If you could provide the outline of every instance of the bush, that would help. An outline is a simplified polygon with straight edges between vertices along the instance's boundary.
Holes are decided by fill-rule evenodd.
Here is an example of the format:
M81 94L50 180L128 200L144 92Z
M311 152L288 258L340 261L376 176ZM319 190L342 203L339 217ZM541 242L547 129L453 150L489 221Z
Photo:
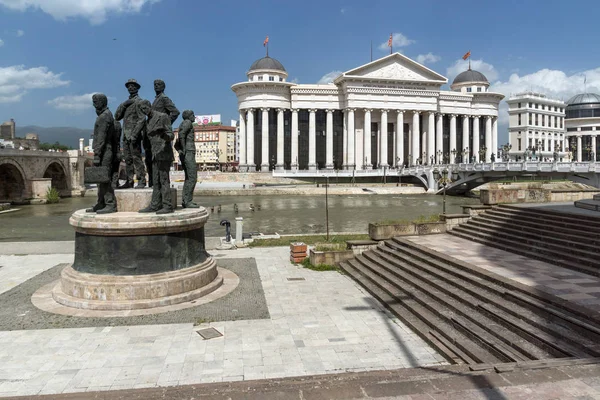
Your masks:
M47 190L46 196L47 202L47 203L51 204L60 202L60 197L59 193L56 188L52 187Z
M331 235L328 242L325 235L309 235L287 236L283 236L278 239L263 239L255 240L249 244L249 247L267 247L288 246L292 242L303 242L309 245L314 245L318 243L342 243L345 245L346 240L365 240L369 239L369 234L338 234L336 235Z
M342 271L339 267L331 265L324 264L320 264L315 266L310 263L310 258L308 257L302 261L301 264L305 268L315 271L336 271L341 273Z

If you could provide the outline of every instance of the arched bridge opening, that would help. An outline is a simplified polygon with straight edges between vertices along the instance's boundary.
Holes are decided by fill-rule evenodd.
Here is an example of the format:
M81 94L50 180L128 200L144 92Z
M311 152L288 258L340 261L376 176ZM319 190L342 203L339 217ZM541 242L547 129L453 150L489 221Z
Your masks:
M8 163L0 164L0 202L21 202L25 200L26 192L25 180L20 170L15 165Z
M52 187L56 189L59 193L61 197L64 196L69 196L70 194L67 177L63 167L59 162L53 162L49 164L44 173L43 178L50 178Z

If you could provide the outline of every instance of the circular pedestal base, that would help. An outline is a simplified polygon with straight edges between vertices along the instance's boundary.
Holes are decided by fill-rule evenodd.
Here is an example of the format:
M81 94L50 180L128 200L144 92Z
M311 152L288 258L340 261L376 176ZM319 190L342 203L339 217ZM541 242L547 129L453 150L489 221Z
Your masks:
M55 286L52 292L52 296L55 301L63 305L80 309L101 310L133 310L167 306L190 301L206 295L220 287L224 279L218 275L215 260L210 257L204 262L194 266L178 270L153 274L123 276L101 275L79 272L69 266L62 271L60 284Z

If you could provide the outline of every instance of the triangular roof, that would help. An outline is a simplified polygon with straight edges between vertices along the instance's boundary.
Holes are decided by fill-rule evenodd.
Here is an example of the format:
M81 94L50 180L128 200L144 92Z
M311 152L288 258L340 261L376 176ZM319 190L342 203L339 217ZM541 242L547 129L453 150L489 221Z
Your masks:
M349 78L397 81L402 81L423 82L436 83L441 85L447 83L447 78L440 74L411 59L400 53L394 53L343 73L335 79L334 83L338 84Z

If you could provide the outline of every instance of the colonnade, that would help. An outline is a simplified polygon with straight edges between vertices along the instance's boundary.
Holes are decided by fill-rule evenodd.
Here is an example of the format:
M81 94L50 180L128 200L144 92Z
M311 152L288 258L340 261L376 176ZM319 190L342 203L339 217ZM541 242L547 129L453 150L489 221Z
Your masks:
M570 150L574 153L572 156L574 161L597 161L597 133L591 134L580 133L582 134L570 135L565 138L565 148Z
M372 169L372 163L368 160L372 152L371 146L372 122L379 121L377 136L377 168L400 167L404 165L453 163L463 161L490 161L492 155L498 147L497 134L498 125L496 116L461 115L440 113L432 111L346 108L343 112L343 154L342 169ZM276 136L277 154L269 155L269 108L240 110L239 162L242 169L254 170L254 165L260 165L260 170L269 171L269 161L275 157L275 169L284 170L284 113L289 110L282 108L276 108L277 122ZM325 145L325 169L334 169L334 109L325 109L326 114ZM308 110L308 170L317 170L316 149L316 117L317 109L312 108ZM299 109L293 108L291 112L291 169L298 169L298 139L299 131L298 117ZM254 160L255 148L255 120L259 115L261 119L261 160ZM462 120L462 128L461 137L462 149L457 148L457 118ZM484 126L485 139L480 144L480 124ZM393 144L388 141L388 126L393 126L392 138ZM444 133L444 116L449 120L449 129ZM393 148L393 159L388 157L390 147ZM357 127L357 121L363 125Z

